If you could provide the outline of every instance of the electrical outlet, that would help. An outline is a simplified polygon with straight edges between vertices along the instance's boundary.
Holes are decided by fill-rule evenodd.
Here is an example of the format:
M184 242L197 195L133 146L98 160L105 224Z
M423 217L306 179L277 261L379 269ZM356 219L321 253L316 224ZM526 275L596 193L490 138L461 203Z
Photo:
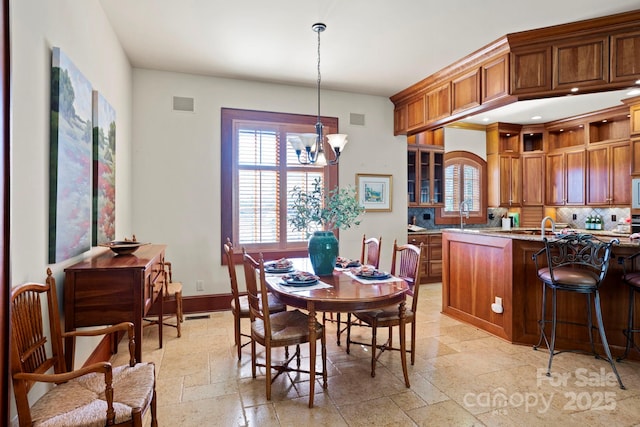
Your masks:
M577 220L577 214L574 213L572 216L572 218L573 220Z
M204 291L204 285L203 280L196 280L196 290L199 291Z
M616 222L617 220L617 216L614 214L611 215L611 220L612 222Z

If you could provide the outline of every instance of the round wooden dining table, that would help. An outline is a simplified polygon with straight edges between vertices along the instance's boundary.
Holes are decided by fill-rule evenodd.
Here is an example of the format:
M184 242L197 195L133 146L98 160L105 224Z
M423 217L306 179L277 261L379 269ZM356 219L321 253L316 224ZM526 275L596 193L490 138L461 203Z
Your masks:
M317 312L352 312L373 310L391 305L398 304L400 320L400 339L403 343L405 339L405 330L404 326L406 293L409 288L406 282L392 277L388 280L377 280L373 282L364 283L352 277L342 270L335 269L331 276L319 276L320 286L324 284L331 285L327 287L310 286L309 288L280 286L275 284L274 275L267 275L266 284L269 289L279 300L287 305L308 311L310 337L309 335L310 354L316 354L316 330L315 325ZM291 260L295 269L300 271L313 272L312 268L308 258L295 258ZM315 384L311 383L309 405L312 408L314 389ZM315 363L311 363L310 370L311 378L315 378ZM406 364L406 354L401 351L401 357ZM325 389L327 384L322 384Z

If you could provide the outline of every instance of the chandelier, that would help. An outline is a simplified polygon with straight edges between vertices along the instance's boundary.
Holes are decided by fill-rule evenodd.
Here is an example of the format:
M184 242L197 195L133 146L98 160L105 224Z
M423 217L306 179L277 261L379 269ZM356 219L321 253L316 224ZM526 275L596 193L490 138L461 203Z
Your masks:
M323 126L320 115L320 86L321 82L320 61L320 33L326 30L326 26L324 23L314 23L311 28L317 33L317 119L315 126L315 133L290 134L287 139L295 151L299 164L314 164L320 166L338 164L340 154L347 142L347 134L332 134L326 135L328 142L334 151L334 159L329 159L325 156L324 149L324 143Z

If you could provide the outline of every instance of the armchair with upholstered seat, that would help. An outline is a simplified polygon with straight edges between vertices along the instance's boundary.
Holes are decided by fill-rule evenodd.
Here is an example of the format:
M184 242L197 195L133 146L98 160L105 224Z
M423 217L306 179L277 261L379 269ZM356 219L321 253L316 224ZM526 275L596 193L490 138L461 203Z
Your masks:
M150 410L151 426L157 426L156 413L155 368L153 363L136 363L134 356L135 347L133 323L125 322L99 330L61 332L55 281L49 268L45 284L29 283L13 287L10 298L11 360L11 376L20 426L44 425L49 426L94 426L99 425L142 426L145 414ZM70 337L93 336L110 334L115 337L119 333L126 332L129 342L129 365L113 367L109 361L93 363L71 372L66 369L62 338ZM49 390L32 405L29 400L29 393L36 383L50 383ZM42 299L46 300L48 316L43 315Z

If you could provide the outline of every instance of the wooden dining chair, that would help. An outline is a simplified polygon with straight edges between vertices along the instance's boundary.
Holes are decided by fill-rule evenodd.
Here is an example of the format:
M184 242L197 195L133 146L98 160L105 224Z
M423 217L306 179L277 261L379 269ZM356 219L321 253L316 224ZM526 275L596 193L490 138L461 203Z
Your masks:
M392 305L381 309L362 312L349 313L347 321L347 353L350 353L350 344L358 344L371 347L371 376L375 378L376 361L385 350L393 350L400 351L403 371L406 388L410 387L406 359L406 347L405 328L400 327L400 348L393 347L392 338L392 327L401 326L399 307ZM411 346L409 351L411 355L411 365L415 364L416 326L416 313L417 309L423 244L418 247L410 244L399 246L394 240L392 259L391 274L405 280L409 287L407 294L412 297L411 307L406 309L404 319L405 324L411 324ZM351 320L352 315L362 322L363 326L371 327L372 338L371 343L351 341L351 327L355 325ZM388 328L388 340L383 344L377 344L377 328Z
M249 303L247 296L239 294L233 245L228 237L224 247L230 281L232 294L231 309L234 319L234 336L237 349L238 360L241 360L242 348L251 342L246 340L245 344L241 343L241 337L251 338L251 335L241 332L241 318L250 319ZM267 298L268 300L269 312L274 313L286 310L286 305L282 303L274 296L269 293Z
M183 315L183 304L182 291L183 287L182 282L173 282L172 263L163 259L161 262L161 269L162 279L156 283L162 283L162 299L160 303L162 304L162 319L158 318L145 318L146 323L145 327L158 324L160 321L165 326L176 328L177 332L177 338L181 337L181 324L184 320ZM175 307L175 311L169 311L168 306L172 303ZM175 323L169 320L173 318L176 319ZM162 341L160 338L160 347L162 347Z
M17 286L12 289L10 301L11 335L11 374L19 425L91 426L99 425L142 426L145 414L150 410L151 426L157 426L156 411L155 368L154 363L135 363L134 325L129 321L105 328L61 333L61 327L55 282L50 269L47 269L46 284L28 283ZM108 362L97 362L72 371L67 371L63 350L62 337L72 337L108 335L116 336L118 332L127 332L130 358L128 365L114 367ZM48 391L34 403L30 404L29 393L36 383L48 383ZM43 315L42 300L46 301L48 316Z
M379 268L381 247L382 241L382 237L376 238L366 238L366 235L363 235L361 255L360 260L361 264L366 265L371 265L377 269Z
M314 366L314 373L300 368L301 362L300 344L309 343L310 333L310 319L308 315L297 309L275 313L271 313L268 306L260 303L268 298L264 266L264 261L261 253L257 262L243 249L244 270L250 310L251 332L252 377L256 379L256 366L265 366L266 380L266 398L270 401L272 382L281 374L287 372L305 373L310 375L309 407L312 408L314 395L316 352L309 351L309 367ZM323 388L327 388L326 349L325 327L319 322L315 322L315 335L321 342L321 348ZM272 365L272 348L286 347L296 345L296 351L289 356L285 355L286 360L280 365ZM256 360L256 343L262 345L265 349L265 364L258 364ZM288 366L295 358L296 368ZM259 290L256 276L258 271L260 282ZM272 377L272 370L277 370L276 375Z
M374 267L377 269L379 268L381 248L382 237L376 238L366 238L366 233L362 239L362 244L360 260L361 265L369 265ZM326 324L327 321L336 323L336 341L337 345L341 345L341 334L346 331L348 325L341 325L341 313L336 313L335 320L332 312L327 318L327 313L323 313L323 324Z

